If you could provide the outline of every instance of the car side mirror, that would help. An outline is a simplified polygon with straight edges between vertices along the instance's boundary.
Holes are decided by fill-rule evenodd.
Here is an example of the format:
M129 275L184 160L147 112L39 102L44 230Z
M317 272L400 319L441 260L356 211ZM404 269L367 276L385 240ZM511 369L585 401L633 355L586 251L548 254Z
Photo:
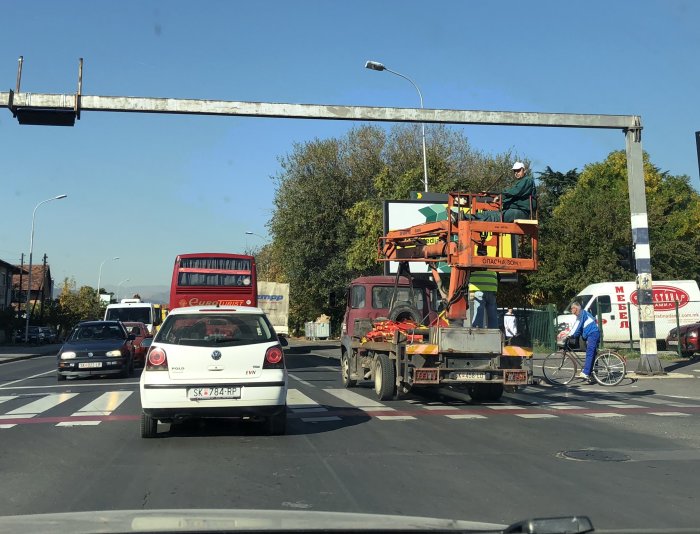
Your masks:
M127 337L128 340L133 341L137 338L136 337L134 334L129 334Z
M289 344L286 338L287 337L285 337L281 335L277 335L278 339L281 346L284 347L288 346Z

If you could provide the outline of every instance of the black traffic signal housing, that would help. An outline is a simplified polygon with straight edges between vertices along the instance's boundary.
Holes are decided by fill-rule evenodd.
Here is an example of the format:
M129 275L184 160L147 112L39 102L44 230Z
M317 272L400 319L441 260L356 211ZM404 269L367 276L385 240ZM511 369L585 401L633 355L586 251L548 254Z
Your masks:
M618 257L617 264L624 269L636 273L636 264L634 254L634 248L631 246L623 246L616 249Z

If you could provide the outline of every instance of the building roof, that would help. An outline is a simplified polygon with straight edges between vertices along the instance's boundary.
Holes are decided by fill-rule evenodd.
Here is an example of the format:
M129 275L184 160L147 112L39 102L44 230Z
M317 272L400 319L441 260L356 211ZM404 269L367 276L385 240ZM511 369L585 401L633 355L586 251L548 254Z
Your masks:
M51 277L49 265L38 264L40 265L32 265L32 291L41 291L43 285L46 279L48 279L50 284ZM17 289L26 290L29 282L28 266L15 266L18 273L21 269L22 274L13 274L12 286ZM20 277L22 286L20 287Z
M20 269L14 265L10 263L6 262L1 259L0 260L0 267L4 267L7 270L13 273L19 273Z

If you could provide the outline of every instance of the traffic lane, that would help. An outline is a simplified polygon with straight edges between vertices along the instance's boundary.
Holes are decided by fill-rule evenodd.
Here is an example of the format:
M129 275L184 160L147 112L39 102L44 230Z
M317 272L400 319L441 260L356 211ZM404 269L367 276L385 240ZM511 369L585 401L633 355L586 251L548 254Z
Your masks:
M519 518L550 515L589 514L598 528L693 526L696 519L694 493L698 449L679 446L666 438L620 429L617 425L580 416L533 421L502 414L484 419L452 420L440 417L424 417L411 421L380 421L366 416L310 425L290 417L290 435L278 437L260 436L257 425L223 421L185 426L154 440L139 439L137 420L90 427L56 429L45 425L26 425L6 434L0 460L7 502L0 501L0 514L112 509L199 508L241 508L333 510L459 518L506 523ZM565 459L562 454L583 449L628 455L629 461L575 461ZM672 518L658 511L673 510Z
M32 358L33 359L5 363L0 366L0 390L4 395L16 392L69 390L73 388L85 388L91 385L99 386L138 385L141 369L136 369L132 378L121 378L109 375L80 378L70 378L64 382L58 383L56 378L57 360L55 355Z

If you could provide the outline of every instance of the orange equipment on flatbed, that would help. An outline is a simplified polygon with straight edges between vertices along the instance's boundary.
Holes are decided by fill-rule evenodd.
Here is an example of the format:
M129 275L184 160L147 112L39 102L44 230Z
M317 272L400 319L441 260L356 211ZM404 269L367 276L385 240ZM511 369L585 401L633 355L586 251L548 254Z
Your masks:
M478 220L478 212L497 210L501 204L499 195L488 194L450 193L448 197L447 220L421 224L404 229L390 231L379 240L379 261L424 262L429 264L438 287L442 286L437 264L443 262L451 267L449 290L444 295L448 320L463 320L467 318L469 273L474 270L490 270L509 273L537 270L537 254L538 236L537 219L517 219L512 222L498 222ZM527 251L528 257L511 257L504 255L502 236L511 236L519 241L518 252L523 254ZM493 250L494 254L488 254L488 248Z
M358 380L372 380L377 398L384 401L416 389L441 388L465 389L475 401L496 401L507 387L511 390L532 383L532 352L519 347L505 346L502 333L499 329L473 328L468 318L469 284L470 273L476 269L512 273L537 270L537 221L535 217L505 221L500 213L501 199L499 195L484 193L474 194L449 193L446 220L416 225L405 229L390 231L379 240L379 260L400 262L393 294L411 295L404 285L399 288L399 279L405 274L411 288L413 283L408 262L428 263L440 292L447 321L432 321L427 325L361 317L354 318L352 341L341 350L341 373L344 387L354 387ZM389 317L401 315L391 310L411 311L410 316L421 317L418 302L397 301L392 297L393 308L389 310ZM449 284L442 284L441 263L450 267ZM483 211L496 211L499 215L482 216Z

